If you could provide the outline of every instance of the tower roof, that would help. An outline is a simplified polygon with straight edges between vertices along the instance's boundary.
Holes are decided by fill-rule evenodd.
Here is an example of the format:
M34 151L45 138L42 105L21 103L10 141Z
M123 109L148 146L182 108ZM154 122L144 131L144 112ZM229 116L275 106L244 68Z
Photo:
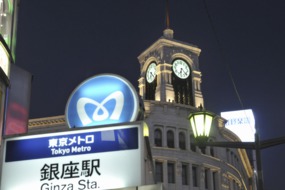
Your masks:
M147 53L163 46L171 46L180 47L188 50L194 53L199 56L202 50L195 45L181 41L177 40L176 41L173 37L174 31L171 29L165 29L163 32L163 36L162 36L146 49L141 53L138 57L139 60L144 57Z

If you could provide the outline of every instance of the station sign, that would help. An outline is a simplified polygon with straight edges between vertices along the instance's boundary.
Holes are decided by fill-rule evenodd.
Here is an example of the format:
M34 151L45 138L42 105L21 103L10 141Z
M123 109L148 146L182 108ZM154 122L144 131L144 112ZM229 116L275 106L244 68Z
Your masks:
M102 128L90 128L82 130L74 130L54 133L33 135L9 138L4 140L4 154L2 168L1 190L17 190L22 189L45 190L54 190L58 189L71 190L104 189L111 189L142 185L144 180L143 142L142 127L141 122L117 126L109 126Z
M221 117L222 117L227 120L227 124L226 122L225 127L234 133L244 142L254 142L255 140L255 121L253 113L251 109L249 109L245 110L231 111L221 113Z
M135 89L131 84L131 83L124 78L120 76L112 74L103 74L101 75L97 75L86 80L79 85L73 92L69 98L65 111L65 115L67 123L70 128L75 128L86 127L110 124L116 124L120 123L136 121L139 111L139 101L137 93Z

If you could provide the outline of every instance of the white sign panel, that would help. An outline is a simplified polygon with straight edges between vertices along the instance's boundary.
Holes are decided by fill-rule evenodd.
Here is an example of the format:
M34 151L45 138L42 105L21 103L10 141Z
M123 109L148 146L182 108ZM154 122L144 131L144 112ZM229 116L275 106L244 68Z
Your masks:
M232 111L227 112L223 112L221 113L221 117L225 118L227 121L225 127L234 133L244 142L254 142L255 140L255 121L253 113L251 109L246 110Z
M70 190L111 189L142 185L143 179L143 145L142 128L140 124L119 126L103 128L80 130L65 132L18 137L6 139L4 145L4 153L1 186L1 190L18 190L22 189L43 190L58 190L56 189Z
M10 75L10 66L9 57L7 52L5 48L1 42L0 43L0 66L4 72L7 76L8 78Z

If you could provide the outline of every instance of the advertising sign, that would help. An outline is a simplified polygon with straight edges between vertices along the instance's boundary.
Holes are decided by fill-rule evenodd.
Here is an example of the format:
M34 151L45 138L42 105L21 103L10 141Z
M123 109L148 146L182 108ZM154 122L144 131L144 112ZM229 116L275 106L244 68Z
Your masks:
M11 85L8 91L7 105L6 112L6 121L4 135L8 135L21 134L26 133L28 129L29 108L30 102L31 87L32 79L32 75L28 72L20 68L14 64L11 64L10 83Z
M4 141L4 153L1 184L1 190L17 190L22 189L45 190L58 190L56 189L71 190L104 189L124 188L125 187L142 185L143 179L143 141L141 124L131 124L122 126L99 128L93 129L77 130L48 134L34 135L9 138Z
M101 74L88 79L79 85L73 92L68 100L65 112L66 120L70 128L104 125L107 124L112 124L135 121L138 117L139 105L139 101L138 96L134 88L129 81L120 76L112 74Z
M227 112L223 112L221 113L221 117L225 118L227 121L225 127L234 133L244 142L254 142L255 140L255 121L253 113L251 109L246 110L232 111Z

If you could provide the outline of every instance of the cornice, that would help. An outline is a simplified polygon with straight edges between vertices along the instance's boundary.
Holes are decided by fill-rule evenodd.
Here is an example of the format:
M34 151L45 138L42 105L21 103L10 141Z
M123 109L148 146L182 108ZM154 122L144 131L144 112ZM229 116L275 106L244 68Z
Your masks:
M160 47L167 46L173 46L178 47L189 50L190 51L198 55L199 56L201 52L201 49L193 45L180 41L179 41L172 39L167 39L163 37L160 38L145 50L138 56L139 61L140 60L148 54L148 52L149 52L155 49L159 49Z
M30 119L28 123L28 128L31 129L44 127L51 126L65 125L66 123L64 114L59 116L46 117L42 118Z

